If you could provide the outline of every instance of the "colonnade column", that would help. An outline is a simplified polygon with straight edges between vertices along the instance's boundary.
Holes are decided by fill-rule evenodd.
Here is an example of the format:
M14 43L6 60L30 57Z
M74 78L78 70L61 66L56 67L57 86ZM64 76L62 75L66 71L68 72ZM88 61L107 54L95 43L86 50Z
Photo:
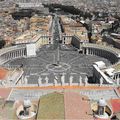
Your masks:
M18 51L16 51L16 59L18 56Z
M8 58L7 55L4 55L5 62Z
M114 79L117 80L119 78L119 74L115 74L117 75L114 75Z
M12 59L14 57L12 52L11 55Z
M91 56L91 48L89 48L89 53Z
M19 50L19 54L20 58L22 55L21 54L21 50Z
M86 55L88 55L88 48L86 48Z
M100 50L98 50L98 56L100 56Z
M93 49L91 47L91 55L93 55Z
M92 49L92 55L95 55L95 49Z
M12 54L10 51L10 59L12 55Z
M14 52L14 58L16 58L16 52Z
M20 50L18 50L18 57L20 57Z
M83 50L83 54L85 54L85 49L85 48L81 50Z
M21 50L21 56L24 56L24 50Z

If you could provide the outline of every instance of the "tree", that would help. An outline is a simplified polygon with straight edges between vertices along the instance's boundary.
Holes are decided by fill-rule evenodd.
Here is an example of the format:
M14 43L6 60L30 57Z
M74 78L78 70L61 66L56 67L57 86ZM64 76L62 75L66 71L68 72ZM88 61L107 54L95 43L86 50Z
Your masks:
M0 37L0 49L4 47L6 43L4 39L3 41L3 38Z

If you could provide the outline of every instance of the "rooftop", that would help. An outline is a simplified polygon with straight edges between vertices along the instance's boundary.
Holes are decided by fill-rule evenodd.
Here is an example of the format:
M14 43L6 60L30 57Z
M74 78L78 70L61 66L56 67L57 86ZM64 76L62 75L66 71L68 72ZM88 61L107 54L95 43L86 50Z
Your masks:
M0 68L0 80L4 80L7 76L8 74L8 70L3 68Z
M111 103L113 112L116 113L120 112L120 99L111 99L110 101Z
M91 110L89 101L87 101L88 98L84 96L77 93L69 92L65 92L64 96L65 112L65 119L84 119L82 120L86 119L93 120L92 110ZM84 101L83 99L84 97Z
M65 110L64 112L64 95L59 93L53 93L46 95L42 97L41 97L39 105L39 109L37 119L64 119L65 115L64 117Z

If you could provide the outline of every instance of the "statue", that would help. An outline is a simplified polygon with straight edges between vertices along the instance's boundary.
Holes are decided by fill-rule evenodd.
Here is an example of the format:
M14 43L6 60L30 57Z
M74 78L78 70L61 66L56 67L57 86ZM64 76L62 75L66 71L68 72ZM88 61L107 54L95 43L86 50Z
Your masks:
M27 76L26 75L24 79L25 83L26 85L28 81Z
M79 85L83 84L82 83L82 78L83 77L79 76Z
M45 78L46 84L48 84L49 78L46 76Z
M73 81L73 76L70 76L70 87Z
M58 80L54 79L54 85L57 86L57 81Z
M102 86L103 82L103 77L101 77L100 80L100 86Z
M39 87L42 83L42 79L41 76L39 76L38 83Z
M88 83L88 77L86 75L84 82L85 82L85 87Z
M65 75L63 74L61 78L62 87L65 83Z

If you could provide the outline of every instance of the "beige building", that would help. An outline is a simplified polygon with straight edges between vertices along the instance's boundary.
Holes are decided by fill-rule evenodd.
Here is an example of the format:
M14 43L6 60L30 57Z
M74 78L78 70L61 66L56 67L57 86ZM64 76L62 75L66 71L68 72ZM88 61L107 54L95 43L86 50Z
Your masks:
M79 38L80 40L81 41L88 42L87 30L86 29L82 24L66 16L61 16L61 21L63 26L64 32L64 39L63 37L64 43L69 44L71 43L71 39L70 36L73 37L71 36L75 36Z

